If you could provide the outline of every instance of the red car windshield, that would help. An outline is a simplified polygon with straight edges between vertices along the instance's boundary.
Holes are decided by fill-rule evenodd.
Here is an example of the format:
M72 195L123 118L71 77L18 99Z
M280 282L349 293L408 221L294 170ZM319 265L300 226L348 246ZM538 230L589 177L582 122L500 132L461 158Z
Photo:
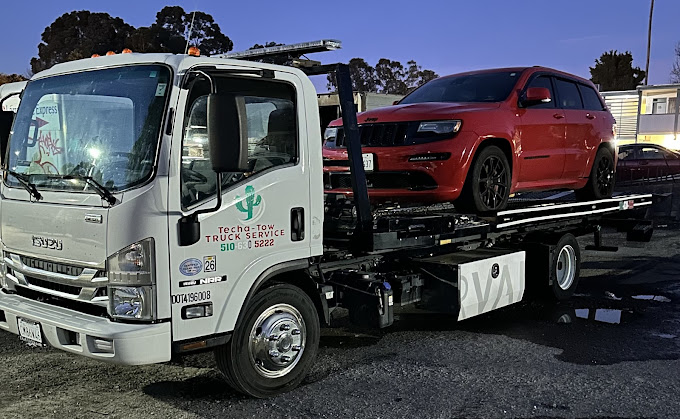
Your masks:
M420 87L404 98L398 104L408 104L428 102L500 102L507 98L521 75L521 71L499 71L446 77L433 80Z

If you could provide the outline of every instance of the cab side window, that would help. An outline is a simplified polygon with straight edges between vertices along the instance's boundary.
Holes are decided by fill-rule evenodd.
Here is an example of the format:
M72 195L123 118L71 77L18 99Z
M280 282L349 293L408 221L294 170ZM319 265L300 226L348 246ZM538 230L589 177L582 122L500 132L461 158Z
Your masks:
M237 87L241 90L234 93L244 96L245 102L248 138L248 156L249 170L245 173L223 173L223 189L269 170L274 170L280 167L296 164L298 160L298 144L297 123L294 91L292 87L278 83L260 81L256 83L244 81L239 86L224 82L218 88L218 92L227 89L235 91L229 87ZM215 195L217 183L217 176L212 170L207 132L207 94L195 98L185 119L181 173L182 203L185 208L193 206ZM267 85L279 85L273 88L267 89Z
M551 98L551 102L536 104L531 106L531 109L551 108L555 108L555 97L550 76L539 76L530 81L526 88L534 87L547 88L550 92Z
M556 87L558 93L560 105L559 107L565 109L583 109L583 103L576 83L561 79L555 79Z

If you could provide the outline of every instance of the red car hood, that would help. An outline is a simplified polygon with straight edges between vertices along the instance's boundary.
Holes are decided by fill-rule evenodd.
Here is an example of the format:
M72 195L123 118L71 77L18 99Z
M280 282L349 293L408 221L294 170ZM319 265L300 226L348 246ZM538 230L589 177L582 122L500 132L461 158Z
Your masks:
M357 114L357 120L359 124L427 120L451 119L462 113L495 109L499 107L500 103L460 103L438 102L429 102L412 104L397 105L371 110ZM338 126L342 124L342 119L338 119L330 123L329 126Z

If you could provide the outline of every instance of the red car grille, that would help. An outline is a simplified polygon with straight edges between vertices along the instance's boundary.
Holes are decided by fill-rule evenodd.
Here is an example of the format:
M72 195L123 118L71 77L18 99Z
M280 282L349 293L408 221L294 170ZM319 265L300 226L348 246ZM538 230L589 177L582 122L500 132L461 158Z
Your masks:
M400 122L396 123L368 124L359 125L360 137L360 142L362 146L376 147L385 146L396 146L405 144L409 129L409 122ZM336 142L335 143L336 147L345 147L346 145L344 130L342 127L338 129Z

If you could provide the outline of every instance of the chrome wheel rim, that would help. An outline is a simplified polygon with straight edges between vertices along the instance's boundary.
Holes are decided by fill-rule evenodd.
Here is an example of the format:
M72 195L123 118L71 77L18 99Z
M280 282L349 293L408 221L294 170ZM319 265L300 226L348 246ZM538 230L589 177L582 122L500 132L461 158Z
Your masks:
M286 304L277 304L268 308L257 318L251 330L249 340L249 350L250 360L255 370L262 376L268 378L277 378L285 376L294 368L301 358L305 348L306 338L305 322L300 312L293 306Z
M556 276L559 287L563 290L568 290L574 282L576 269L576 256L575 249L570 245L566 245L561 249L557 259Z
M496 156L490 156L482 163L478 185L481 202L490 210L495 210L501 207L507 193L509 184L507 171L501 159Z

